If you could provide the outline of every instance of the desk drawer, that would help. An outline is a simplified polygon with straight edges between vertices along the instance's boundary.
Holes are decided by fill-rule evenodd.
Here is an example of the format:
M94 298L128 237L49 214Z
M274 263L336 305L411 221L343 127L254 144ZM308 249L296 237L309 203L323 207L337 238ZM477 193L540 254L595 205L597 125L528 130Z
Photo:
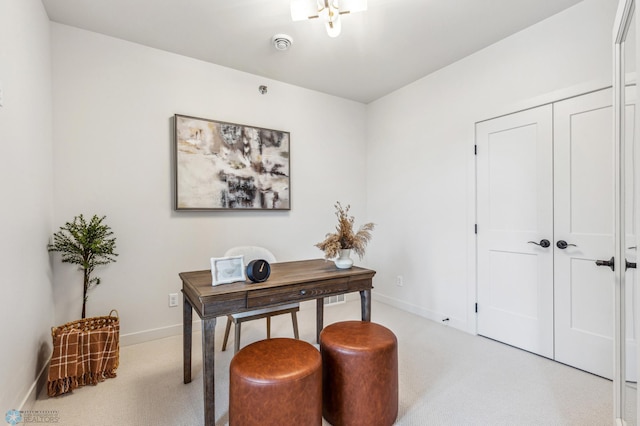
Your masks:
M247 307L252 308L282 303L310 300L316 299L334 294L345 293L349 287L348 285L349 279L347 278L324 282L295 285L257 290L248 292L247 299Z

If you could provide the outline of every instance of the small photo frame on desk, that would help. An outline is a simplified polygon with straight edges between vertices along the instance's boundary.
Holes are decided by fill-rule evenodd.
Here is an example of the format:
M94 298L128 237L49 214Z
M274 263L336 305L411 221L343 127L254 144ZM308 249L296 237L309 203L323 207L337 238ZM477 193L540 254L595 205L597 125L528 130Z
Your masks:
M218 258L211 258L211 264L212 284L213 286L217 285L241 281L246 281L246 273L244 263L244 258L243 254L238 256L234 256Z

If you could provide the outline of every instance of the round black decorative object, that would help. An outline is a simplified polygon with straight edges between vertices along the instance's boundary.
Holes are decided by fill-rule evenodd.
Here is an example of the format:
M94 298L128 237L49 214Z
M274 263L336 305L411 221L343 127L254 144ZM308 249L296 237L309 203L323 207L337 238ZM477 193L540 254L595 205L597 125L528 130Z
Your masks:
M266 260L260 259L256 259L249 262L246 269L247 275L250 280L254 282L263 282L267 280L270 275L270 264Z

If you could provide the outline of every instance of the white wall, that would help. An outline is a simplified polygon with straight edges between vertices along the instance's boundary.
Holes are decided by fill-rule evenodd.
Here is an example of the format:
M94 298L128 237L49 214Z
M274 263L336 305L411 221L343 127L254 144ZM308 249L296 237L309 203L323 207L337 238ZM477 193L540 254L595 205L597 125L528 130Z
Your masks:
M52 200L51 74L49 21L40 0L0 0L0 80L4 95L4 106L0 107L0 191L2 195L2 212L0 218L0 260L2 267L0 287L3 302L0 314L0 415L21 407L36 378L48 360L51 349L50 328L53 324L53 310L51 268L46 247L51 230Z
M570 93L611 83L611 33L617 2L608 0L586 0L563 12L407 86L369 105L367 111L367 216L379 224L375 237L376 244L368 253L368 262L378 270L375 295L379 299L438 321L448 317L450 325L475 333L475 268L473 227L475 212L473 188L474 176L473 142L474 122L515 110L524 105L533 103L532 98L549 100L553 93ZM395 286L396 275L404 275L404 287Z
M326 95L188 58L59 24L52 23L54 148L54 225L59 226L79 213L105 215L117 238L118 261L97 271L103 282L88 295L87 316L105 315L113 308L118 309L125 342L135 340L132 334L155 330L157 336L181 331L182 308L168 308L168 294L181 290L178 272L209 268L209 257L222 255L229 246L251 244L268 246L281 261L323 256L315 246L336 224L333 206L337 200L352 204L355 217L363 217L365 203L365 105ZM284 212L173 212L172 175L172 118L175 113L287 131L291 133L291 187L292 210ZM71 265L61 265L56 257L54 268L56 322L61 323L80 317L82 277ZM258 85L268 85L268 94L260 95Z
M122 320L123 341L180 332L181 308L167 308L167 294L180 290L179 271L208 268L208 259L235 244L268 245L282 261L322 256L313 245L334 228L333 202L351 203L358 222L373 221L378 224L365 261L377 270L374 293L377 298L437 320L448 316L453 326L473 331L474 274L472 253L473 238L473 123L556 91L610 81L610 40L615 1L589 0L425 78L367 106L62 25L49 23L39 0L0 0L0 77L5 95L5 106L0 108L0 175L5 203L0 228L0 258L4 267L1 288L9 301L1 311L0 411L19 407L50 354L50 326L80 317L81 273L47 254L46 243L50 233L79 213L106 215L118 239L119 261L98 271L104 282L89 295L88 315L103 315L116 308ZM176 212L172 210L171 117L177 113L291 131L292 210L288 212ZM395 287L395 276L403 274L405 286ZM257 93L260 84L269 85L268 96Z

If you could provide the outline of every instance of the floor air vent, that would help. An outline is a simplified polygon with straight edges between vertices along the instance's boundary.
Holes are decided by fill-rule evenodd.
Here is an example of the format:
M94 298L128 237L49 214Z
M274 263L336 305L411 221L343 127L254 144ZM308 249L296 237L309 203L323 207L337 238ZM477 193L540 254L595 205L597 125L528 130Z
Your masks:
M332 305L342 303L346 302L345 301L345 294L339 294L341 295L337 295L324 298L324 305Z

